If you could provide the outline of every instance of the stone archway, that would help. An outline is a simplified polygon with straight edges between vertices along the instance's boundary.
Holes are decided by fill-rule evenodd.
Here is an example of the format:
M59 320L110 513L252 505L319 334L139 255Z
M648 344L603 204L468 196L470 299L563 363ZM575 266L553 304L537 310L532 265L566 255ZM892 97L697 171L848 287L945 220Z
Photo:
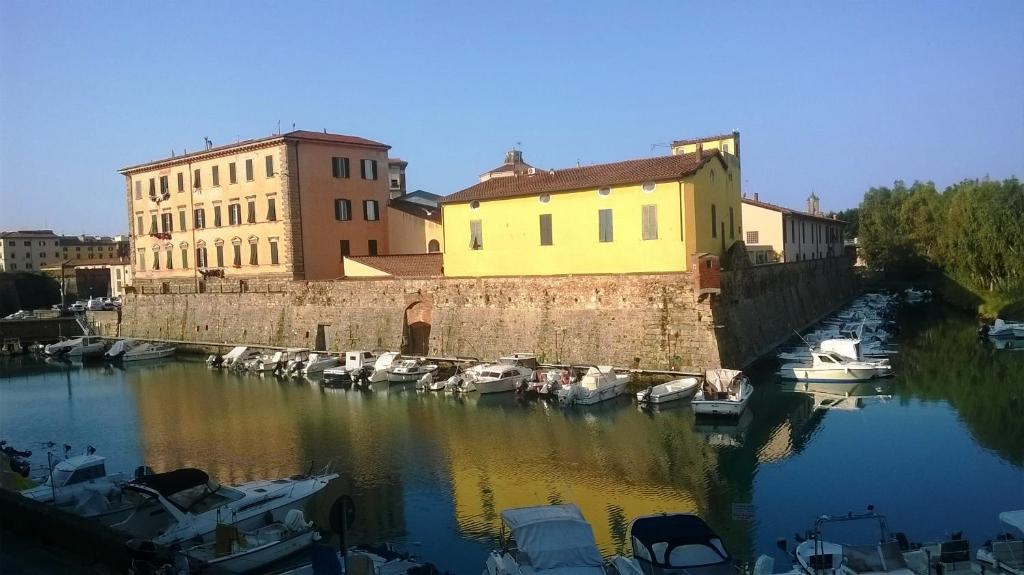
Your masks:
M433 306L429 301L419 300L411 304L405 309L402 354L424 356L429 353L429 340L431 328Z

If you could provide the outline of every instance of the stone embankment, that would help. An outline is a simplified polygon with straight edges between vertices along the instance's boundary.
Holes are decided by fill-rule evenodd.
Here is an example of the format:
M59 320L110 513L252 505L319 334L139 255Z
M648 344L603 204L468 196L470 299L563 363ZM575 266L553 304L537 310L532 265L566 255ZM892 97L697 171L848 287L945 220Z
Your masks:
M126 298L120 326L120 335L196 342L307 347L340 351L354 349L398 349L421 355L491 358L514 352L530 352L551 363L607 364L643 369L698 369L717 366L743 366L796 329L805 326L835 308L857 292L858 284L846 258L755 267L724 273L722 294L696 296L691 274L598 275L543 277L382 279L306 282L239 280L208 280L199 286L191 282L139 285L139 292ZM106 323L104 333L117 328Z

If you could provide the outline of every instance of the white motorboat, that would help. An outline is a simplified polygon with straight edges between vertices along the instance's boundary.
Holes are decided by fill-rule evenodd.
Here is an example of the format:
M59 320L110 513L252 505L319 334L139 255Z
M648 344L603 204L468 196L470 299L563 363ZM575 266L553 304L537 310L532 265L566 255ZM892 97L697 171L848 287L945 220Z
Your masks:
M754 390L748 379L741 371L726 369L715 369L706 371L704 382L695 393L692 403L694 413L708 415L722 415L735 416L740 414L745 410Z
M99 357L103 355L105 350L105 342L103 338L99 336L86 335L81 337L69 339L56 343L48 345L44 347L44 352L47 356L70 358L84 358Z
M303 348L287 348L284 350L280 350L261 354L249 368L249 371L256 373L274 373L285 369L290 361L294 358L296 353L309 351Z
M822 382L839 382L862 381L874 378L878 375L880 366L859 361L850 360L834 352L818 351L811 351L812 362L810 364L804 363L792 363L781 365L778 374L782 378Z
M990 569L997 573L1008 575L1024 575L1024 540L1008 535L1003 535L988 542L976 551L977 562L983 566L982 573ZM1024 509L1001 512L998 517L1002 523L1017 530L1020 534L1024 534Z
M699 379L695 377L685 377L659 384L650 386L636 394L638 403L655 405L688 398L692 397L696 392L699 386Z
M524 367L499 363L484 366L477 375L467 382L461 391L476 391L482 394L505 392L513 391L532 376L532 371Z
M555 392L561 404L575 404L588 405L615 398L625 393L627 387L630 380L629 374L616 374L612 366L590 366L580 380L563 387Z
M401 360L401 354L398 352L384 352L379 355L374 362L373 366L373 370L368 380L372 383L387 381L388 377L388 371L396 361Z
M286 515L284 521L277 521L250 531L242 531L232 525L217 524L215 541L201 544L186 549L182 552L189 558L189 562L201 570L210 567L235 574L260 570L272 563L310 546L316 533L312 528L313 522L306 522L303 512L297 509L291 509Z
M991 325L983 325L979 330L980 335L992 338L1024 338L1024 322L1009 321L997 317Z
M428 373L433 374L438 369L438 365L426 363L423 359L403 359L393 364L387 370L387 381L390 383L406 383L415 382L419 380Z
M591 575L605 575L604 559L596 545L592 529L576 505L566 504L507 509L502 511L501 548L491 552L486 561L485 575L556 574Z
M325 369L338 367L341 363L338 357L325 353L313 352L308 354L308 358L304 363L301 369L301 375L308 376L313 376L317 374L322 373Z
M420 574L430 572L425 565L407 554L398 552L388 545L369 547L358 546L349 548L345 554L345 561L352 573L379 575L401 575ZM314 541L311 551L312 562L279 574L283 575L317 575L321 573L341 574L345 573L341 554L334 545L325 541ZM321 568L315 570L314 564Z
M327 486L338 474L324 474L255 481L231 487L220 485L199 469L187 468L164 473L143 476L125 484L122 488L128 497L137 498L140 502L126 519L111 526L140 538L152 540L156 543L166 545L198 538L206 542L213 540L218 523L227 522L244 530L252 530L266 525L269 517L273 521L282 521L290 509L302 509L312 497Z
M256 351L246 346L236 346L227 353L222 355L210 355L206 362L208 366L212 367L231 368L238 362L243 362L259 355Z
M611 561L617 575L644 575L654 573L685 573L689 575L734 575L738 570L738 565L720 538L703 519L696 515L687 513L666 513L635 518L630 525L629 532L632 558L616 556Z
M90 506L96 494L106 498L112 497L128 479L122 473L106 474L105 458L94 454L94 450L89 448L86 454L66 458L57 462L51 466L46 477L40 485L20 492L24 496L43 503L49 503L61 508L83 515L90 515L92 510Z
M176 348L166 344L129 339L117 340L103 356L110 360L118 360L124 362L138 361L156 359L171 357L175 354Z

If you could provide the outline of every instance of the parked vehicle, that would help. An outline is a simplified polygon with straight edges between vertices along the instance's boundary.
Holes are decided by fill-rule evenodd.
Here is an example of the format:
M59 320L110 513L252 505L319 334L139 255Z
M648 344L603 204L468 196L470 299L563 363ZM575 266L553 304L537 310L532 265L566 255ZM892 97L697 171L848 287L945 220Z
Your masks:
M104 310L104 302L102 298L90 298L86 304L86 309L90 311L100 311Z

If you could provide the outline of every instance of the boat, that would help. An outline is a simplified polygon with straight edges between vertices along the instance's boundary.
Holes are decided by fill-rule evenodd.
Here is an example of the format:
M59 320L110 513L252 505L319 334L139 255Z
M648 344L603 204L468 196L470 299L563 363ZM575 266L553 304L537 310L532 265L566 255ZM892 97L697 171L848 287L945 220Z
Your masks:
M326 369L339 366L341 363L338 357L330 355L326 353L316 352L311 352L302 366L299 374L306 376L312 376L316 374L321 373Z
M353 574L380 575L404 575L437 573L433 566L418 561L408 554L399 552L389 545L378 546L362 545L348 548L344 558L335 546L324 540L314 540L311 550L311 562L278 575L340 575L345 573L344 561Z
M103 356L109 360L118 360L124 362L138 361L171 357L175 354L176 348L167 344L148 342L131 339L117 340Z
M650 386L636 394L638 403L645 405L652 405L661 404L692 397L699 386L699 379L695 377L684 377L659 384Z
M697 515L686 513L665 513L635 518L630 524L629 535L632 557L614 557L611 562L618 575L643 575L655 573L685 573L689 575L735 575L738 570L738 564L726 548L721 538Z
M85 454L66 458L51 465L42 483L35 487L20 491L21 495L40 502L52 504L57 507L82 515L93 515L96 511L96 495L106 498L113 498L128 479L121 473L107 474L105 466L106 461L105 457L96 455L93 448L89 447Z
M258 355L256 351L246 346L236 346L227 353L223 355L210 355L207 359L206 364L211 367L230 368L234 366L236 362L247 360Z
M1024 575L1024 540L1007 533L1001 535L986 543L976 551L976 560L983 568L983 573L990 569L998 573L1009 575ZM998 517L1000 522L1015 529L1020 534L1024 534L1024 509L1001 512Z
M630 380L629 374L617 374L612 366L590 366L580 380L559 389L556 393L560 403L588 405L611 399L624 394Z
M572 504L537 506L503 510L500 515L502 520L500 549L492 551L486 559L485 575L497 575L542 574L605 575L604 559L597 547L591 526L584 518L578 507Z
M997 317L991 325L986 324L979 328L979 333L982 337L997 338L1024 338L1024 322L1009 321Z
M111 526L143 539L151 539L155 544L168 545L198 538L205 542L213 541L218 523L228 522L244 530L256 529L267 524L269 516L274 521L282 521L290 509L301 509L316 494L338 475L333 473L294 476L280 479L255 481L235 486L224 486L212 480L204 471L193 468L184 468L168 472L139 477L123 485L122 489L130 498L140 500L129 517Z
M879 365L850 360L835 352L812 350L811 354L812 360L811 364L803 363L789 363L781 366L777 375L783 378L822 382L837 382L864 381L878 376Z
M522 392L528 394L534 394L542 396L554 396L559 389L570 384L573 377L568 369L552 368L543 370L535 370L533 378L522 388Z
M373 364L373 369L368 379L372 383L387 381L388 371L395 362L401 359L401 354L398 352L389 352L379 354Z
M429 373L433 373L438 369L437 365L427 363L421 359L402 359L393 364L387 370L387 381L390 383L408 383L418 381L425 375Z
M276 373L285 369L290 361L295 358L296 354L308 351L304 348L288 348L271 353L262 353L252 364L247 370L257 373Z
M499 358L498 363L481 366L475 369L471 381L467 381L462 391L476 391L482 394L506 392L518 389L532 379L538 364L535 356L526 354L514 354L516 355Z
M190 566L199 570L209 568L234 573L242 573L264 569L268 565L310 546L316 533L311 522L306 522L303 512L298 509L291 509L285 516L284 521L275 521L253 530L243 531L233 525L221 524L216 525L215 540L190 547L181 551L189 560Z
M695 414L736 416L744 411L753 393L753 388L748 379L741 371L726 369L712 369L705 372L705 381L696 392L691 403Z
M80 337L64 340L60 342L48 345L44 347L44 353L49 356L53 357L74 358L84 358L99 357L103 355L105 350L105 341L101 336L87 335Z

